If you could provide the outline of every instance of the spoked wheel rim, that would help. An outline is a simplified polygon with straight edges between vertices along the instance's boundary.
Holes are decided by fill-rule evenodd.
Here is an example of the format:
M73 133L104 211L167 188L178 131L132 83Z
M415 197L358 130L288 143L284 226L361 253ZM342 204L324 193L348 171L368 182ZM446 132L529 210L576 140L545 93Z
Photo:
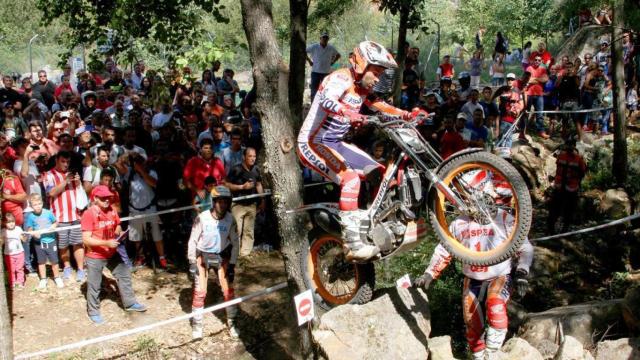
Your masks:
M438 191L435 209L436 217L444 235L449 239L448 243L459 252L471 257L483 256L490 257L503 253L510 244L516 234L518 226L518 195L511 185L504 180L508 178L493 165L481 162L473 162L463 164L449 172L442 180L445 186L453 191L468 204L477 208L470 217L476 222L488 225L495 219L495 215L500 208L512 216L513 222L508 229L502 228L502 236L498 237L502 243L489 249L470 249L466 243L458 239L450 232L450 225L453 220L464 214L446 198L442 192ZM504 203L496 202L495 195L491 196L485 191L473 189L466 181L462 180L465 176L479 170L488 172L494 185L498 181L502 182L502 191L509 190L512 195L510 201Z
M326 302L337 305L345 304L352 300L356 295L358 291L358 286L361 274L357 265L346 261L342 248L342 241L333 236L325 235L315 240L311 245L308 256L307 269L310 278L314 289Z

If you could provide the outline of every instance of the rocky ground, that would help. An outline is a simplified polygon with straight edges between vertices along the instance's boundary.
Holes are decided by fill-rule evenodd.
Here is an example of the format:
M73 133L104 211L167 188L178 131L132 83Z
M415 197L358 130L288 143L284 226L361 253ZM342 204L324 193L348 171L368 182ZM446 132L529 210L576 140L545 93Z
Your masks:
M104 335L152 323L191 312L191 289L190 282L184 272L167 272L155 274L151 269L142 269L133 274L133 282L137 298L150 308L146 313L127 313L123 311L114 290L103 294L102 313L107 322L99 326L92 324L86 315L85 286L72 282L62 289L57 289L51 280L47 292L36 292L37 278L29 278L26 289L14 293L12 304L12 313L14 321L14 354L24 354ZM239 339L231 338L224 324L225 316L223 312L205 316L205 339L192 342L190 325L187 321L173 324L166 327L92 346L76 351L54 355L49 358L68 359L202 359L217 358L240 359L280 359L293 358L297 351L297 343L294 334L290 297L286 290L282 290L241 304L238 319ZM236 295L245 295L285 281L283 261L276 252L266 253L261 252L242 260L237 268L236 283ZM211 290L206 301L206 307L223 301L219 290L211 280L208 285Z

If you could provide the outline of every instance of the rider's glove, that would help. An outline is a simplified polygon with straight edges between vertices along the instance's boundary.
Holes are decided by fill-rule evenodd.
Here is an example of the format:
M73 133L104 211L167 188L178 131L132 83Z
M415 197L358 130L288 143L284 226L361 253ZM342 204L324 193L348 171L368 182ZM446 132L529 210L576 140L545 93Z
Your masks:
M366 116L355 111L350 109L344 109L343 108L342 113L341 115L347 118L353 126L357 127L365 123L366 123Z
M405 112L403 115L403 119L406 120L411 120L416 118L421 117L425 118L429 116L429 113L421 109L417 108L413 108L411 112Z
M234 282L235 274L235 264L228 264L226 270L226 277L229 284L230 282L230 284Z
M425 291L428 290L433 279L432 275L426 272L424 274L416 279L415 278L414 284L413 282L414 287L420 287L424 288Z
M528 291L529 287L529 283L527 279L528 273L523 269L517 269L515 273L514 280L515 278L515 289L517 294L521 299L525 296Z
M199 275L199 271L196 263L195 262L191 262L189 265L189 277L192 281L193 280Z

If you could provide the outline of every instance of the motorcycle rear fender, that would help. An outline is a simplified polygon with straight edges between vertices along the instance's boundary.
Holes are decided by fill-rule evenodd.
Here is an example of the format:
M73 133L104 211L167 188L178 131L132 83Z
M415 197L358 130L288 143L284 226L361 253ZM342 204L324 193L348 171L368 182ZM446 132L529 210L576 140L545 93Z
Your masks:
M314 225L333 235L341 236L341 226L339 220L340 219L339 212L339 208L337 203L327 203L318 203L302 206L296 209L295 212L304 211L308 212Z

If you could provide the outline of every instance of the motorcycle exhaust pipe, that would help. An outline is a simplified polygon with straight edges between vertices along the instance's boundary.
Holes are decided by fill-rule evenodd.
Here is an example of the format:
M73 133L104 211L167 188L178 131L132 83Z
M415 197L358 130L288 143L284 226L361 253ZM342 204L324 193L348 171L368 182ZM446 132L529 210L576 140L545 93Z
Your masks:
M325 210L318 210L313 212L312 218L313 218L315 224L328 233L337 236L341 236L341 226L338 218L334 215Z

